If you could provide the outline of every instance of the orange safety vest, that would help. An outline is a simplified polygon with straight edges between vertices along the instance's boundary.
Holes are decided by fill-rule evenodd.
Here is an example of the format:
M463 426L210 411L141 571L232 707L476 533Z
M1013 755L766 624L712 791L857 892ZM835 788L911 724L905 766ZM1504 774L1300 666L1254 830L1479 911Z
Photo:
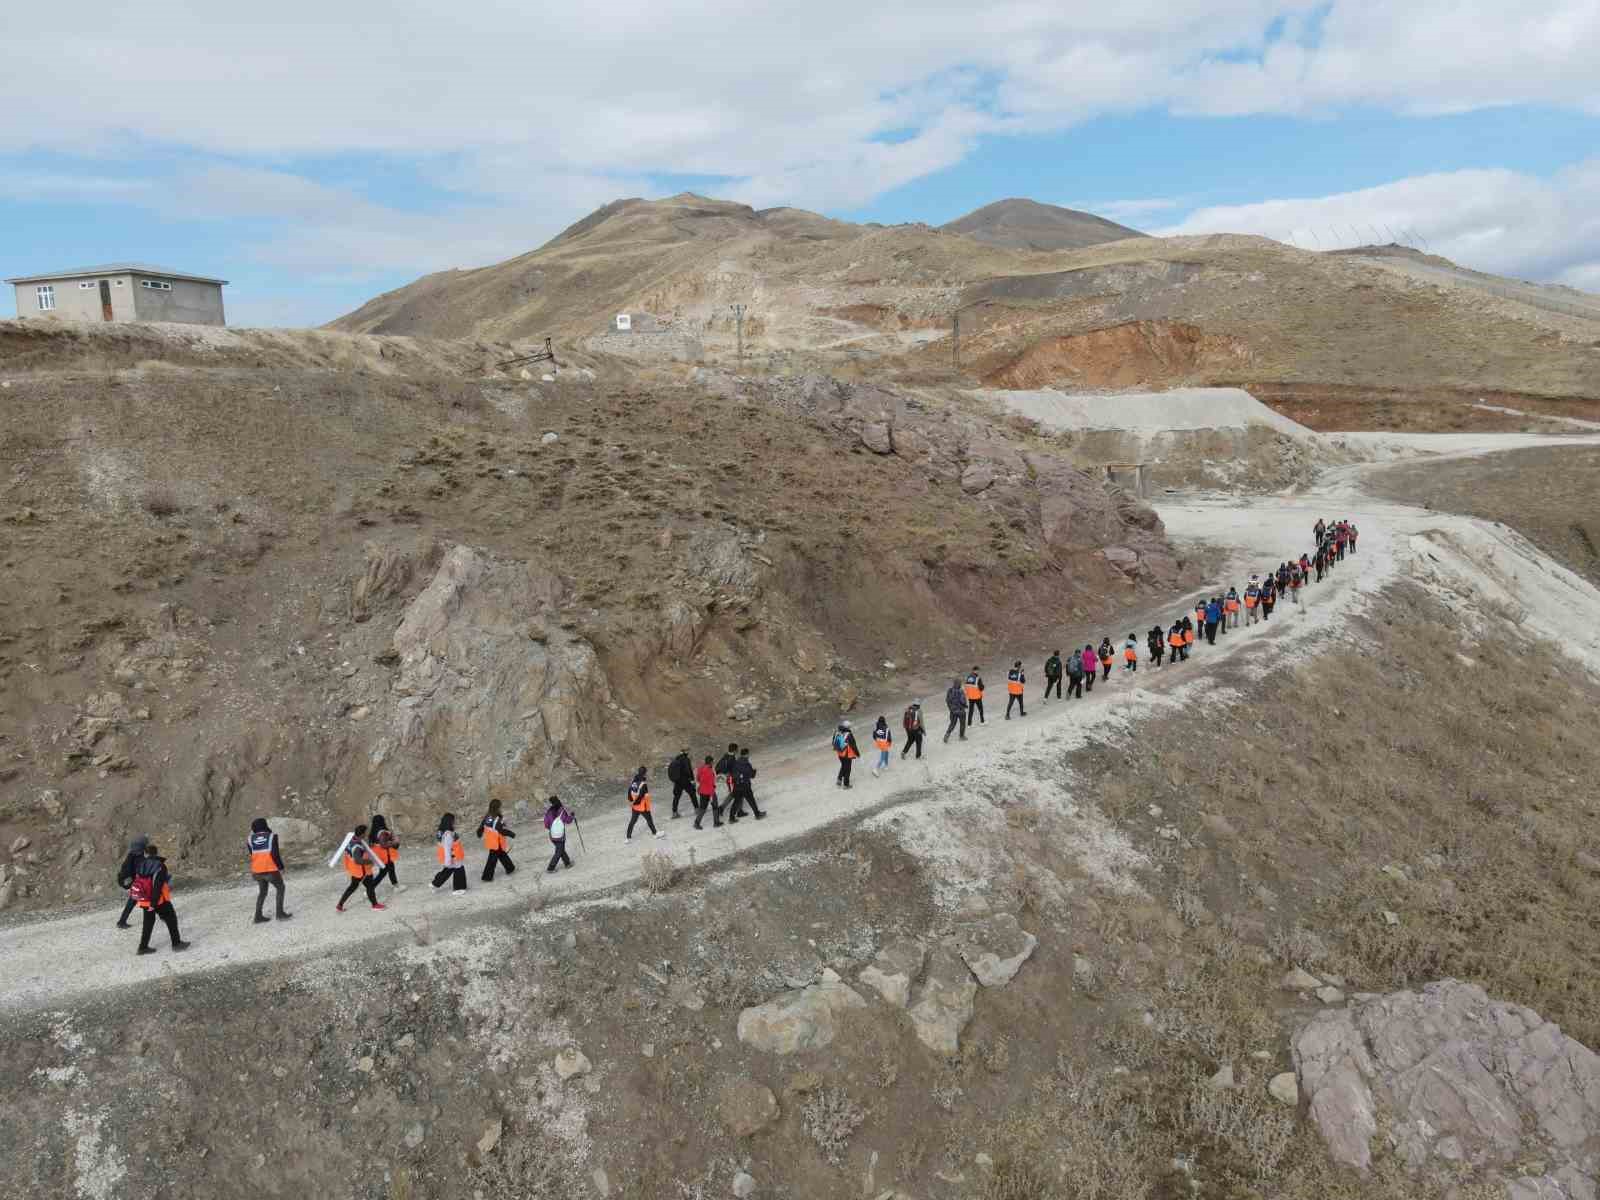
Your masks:
M1230 614L1238 611L1239 603L1237 599L1231 597L1226 599L1224 603L1225 611Z
M1258 602L1259 596L1247 592L1244 597L1244 603L1247 608L1254 608Z
M398 858L398 847L389 847L374 843L369 845L369 849L378 862L385 865L395 862Z
M464 848L459 838L452 833L450 839L450 846L449 857L447 862L445 843L442 834L436 848L436 857L441 866L458 866L464 863Z
M269 873L276 872L280 869L274 859L272 852L277 836L270 831L261 833L252 833L247 840L247 849L252 873Z
M880 750L886 751L890 749L892 744L889 737L886 733L884 736L874 738L874 744Z
M353 852L357 846L364 845L354 839L346 849L343 856L343 864L348 874L354 878L360 879L372 874L372 866L370 861L358 861L354 856Z
M1018 672L1014 670L1008 673L1007 681L1008 691L1009 695L1022 695L1024 691L1024 686Z
M1168 633L1168 645L1174 648L1178 648L1185 644L1183 631L1180 629L1174 629Z
M1184 644L1189 645L1194 643L1196 639L1196 635L1193 629L1183 631Z
M1137 661L1137 654L1135 648L1131 647L1125 647L1124 652L1125 661L1131 663Z
M148 910L169 902L171 895L170 883L163 883L159 893L155 898L153 904L146 901L140 901L138 907Z
M651 799L647 783L643 781L634 781L629 788L629 801L633 812L647 812L651 810Z
M982 698L983 690L980 684L980 678L976 675L968 675L964 688L965 695L968 700L977 700Z
M1205 610L1204 606L1197 606L1195 610L1196 625L1203 625L1205 622Z
M502 851L506 848L506 839L491 822L498 822L500 818L489 817L485 819L483 827L483 841L485 850L489 852Z

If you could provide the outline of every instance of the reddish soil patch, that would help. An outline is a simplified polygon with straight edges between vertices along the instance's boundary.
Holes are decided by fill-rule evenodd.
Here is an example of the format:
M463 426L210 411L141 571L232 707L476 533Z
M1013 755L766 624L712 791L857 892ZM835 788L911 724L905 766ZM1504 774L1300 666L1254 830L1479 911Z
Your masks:
M1241 382L1252 394L1278 412L1318 432L1379 430L1413 432L1539 431L1564 432L1574 428L1545 418L1572 418L1600 423L1600 398L1539 396L1512 392L1451 389L1387 389L1337 384Z
M1046 339L1033 345L1014 359L983 377L990 386L1019 389L1059 386L1083 388L1121 388L1180 385L1213 377L1219 370L1236 372L1251 361L1251 350L1241 338L1210 333L1188 323L1160 321L1134 321L1076 334Z

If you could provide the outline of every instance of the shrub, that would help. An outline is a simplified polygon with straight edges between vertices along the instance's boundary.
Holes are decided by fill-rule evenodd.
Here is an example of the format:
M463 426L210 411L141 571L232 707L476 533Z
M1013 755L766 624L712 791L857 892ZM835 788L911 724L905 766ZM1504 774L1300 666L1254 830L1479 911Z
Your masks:
M807 1134L814 1140L829 1163L836 1166L841 1165L852 1136L866 1118L866 1110L854 1102L842 1089L831 1088L813 1092L802 1108L803 1126Z
M671 855L665 852L656 851L645 854L641 860L640 877L642 885L651 893L658 894L668 891L676 880L678 869Z

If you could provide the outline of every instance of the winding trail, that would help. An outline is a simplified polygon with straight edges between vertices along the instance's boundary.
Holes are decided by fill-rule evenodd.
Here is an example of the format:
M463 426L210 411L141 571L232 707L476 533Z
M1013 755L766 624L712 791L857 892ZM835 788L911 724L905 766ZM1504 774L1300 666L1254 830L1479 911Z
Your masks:
M943 692L922 699L930 719L927 758L902 762L898 757L900 697L888 710L897 732L894 764L881 780L870 775L871 753L858 764L856 788L837 790L827 732L758 749L758 793L769 819L696 833L657 796L658 826L667 836L623 841L626 810L622 803L581 822L587 850L568 840L578 866L551 877L542 871L548 847L536 822L512 846L521 864L516 876L480 884L481 850L468 856L470 889L463 899L429 891L433 848L412 843L399 865L408 890L385 898L389 909L372 913L358 897L342 915L333 908L345 874L318 866L286 875L293 921L252 926L255 885L249 881L190 890L177 878L174 899L191 951L173 956L157 926L154 956L134 957L137 933L115 930L115 907L23 921L0 930L0 1009L35 1008L154 979L279 960L307 960L378 939L410 940L425 921L431 940L481 921L486 914L592 897L636 880L643 854L661 849L686 862L731 864L735 857L956 785L973 771L1049 742L1079 741L1097 731L1115 737L1131 719L1204 688L1230 662L1259 674L1296 661L1399 577L1479 594L1522 611L1527 628L1562 643L1600 672L1600 592L1503 526L1373 499L1360 485L1381 463L1330 471L1312 491L1284 496L1196 495L1156 504L1175 539L1210 542L1230 555L1224 586L1306 550L1316 517L1350 517L1361 530L1358 553L1305 592L1302 606L1280 605L1272 621L1197 646L1188 664L1111 677L1083 701L1038 703L1042 682L1030 681L1028 718L1004 722L1004 663L983 664L997 720L977 728L964 743L943 744ZM1051 647L1139 633L1157 619L1169 620L1193 600L1187 595L1128 615L1112 629L1063 629L1016 653L1034 670ZM1463 437L1445 443L1453 455L1493 452L1529 444L1593 444L1599 437L1544 438L1488 435L1471 444Z

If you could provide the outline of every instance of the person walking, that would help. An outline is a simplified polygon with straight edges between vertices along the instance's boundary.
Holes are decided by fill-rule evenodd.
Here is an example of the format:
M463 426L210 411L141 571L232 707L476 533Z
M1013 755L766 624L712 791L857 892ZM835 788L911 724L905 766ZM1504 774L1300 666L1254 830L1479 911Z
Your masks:
M959 730L959 740L966 740L967 704L960 679L953 681L945 696L949 718L947 728L942 741L947 744L951 733Z
M1207 601L1203 597L1196 602L1194 610L1193 627L1197 640L1205 636L1205 630L1207 606Z
M735 781L729 817L729 823L744 816L744 809L747 804L756 820L764 819L766 814L759 809L753 791L753 780L758 772L749 759L750 752L747 746L740 749L734 768L734 777Z
M399 845L398 839L389 827L384 814L374 814L370 820L367 842L379 867L374 882L375 887L388 879L394 892L406 890L398 880L397 868Z
M715 829L722 826L722 806L718 798L717 787L717 778L711 755L706 755L703 762L696 770L696 788L698 794L694 824L695 829L701 829L704 815L708 809L712 812Z
M1187 656L1184 632L1181 620L1175 620L1168 632L1168 645L1170 652L1170 661L1174 664L1185 660Z
M1205 624L1205 635L1208 645L1214 645L1219 626L1222 620L1223 612L1221 600L1214 596L1207 604L1204 610Z
M364 823L357 825L345 839L337 855L350 879L346 888L336 905L336 912L344 912L346 903L358 888L364 888L371 908L375 910L382 910L386 907L377 899L375 882L376 860L366 842L368 826Z
M1240 612L1242 605L1236 586L1230 586L1224 598L1224 627L1230 630L1239 629L1240 621Z
M157 917L163 922L168 932L172 951L179 952L188 949L191 944L180 937L177 915L171 900L171 876L157 845L147 842L129 887L137 906L143 910L141 936L136 955L154 954L150 941Z
M1252 575L1245 591L1243 598L1245 610L1245 622L1246 626L1255 624L1260 618L1259 606L1260 602L1260 588L1256 576Z
M892 735L885 715L879 715L873 730L873 741L879 757L873 769L873 777L878 777L889 764L892 745Z
M246 845L247 861L258 888L253 923L260 924L269 922L263 911L269 888L275 889L275 918L279 920L290 919L292 915L285 910L285 888L283 878L284 867L277 835L270 828L265 818L257 817L252 822Z
M557 796L553 795L548 798L544 818L544 823L553 851L546 873L554 873L559 865L569 869L574 865L566 850L567 829L576 821L575 816L564 807Z
M1197 641L1198 633L1191 617L1186 613L1181 620L1181 626L1184 643L1184 660L1188 659L1190 651Z
M1354 522L1347 522L1347 544L1349 554L1353 557L1356 552L1356 546L1358 538L1358 529Z
M723 793L727 800L727 806L731 815L732 796L734 788L734 770L737 760L738 743L729 743L725 752L716 763L716 772L721 782Z
M1092 644L1085 644L1081 654L1081 659L1084 676L1084 684L1086 693L1091 693L1099 673L1099 655L1095 648Z
M1110 638L1107 636L1102 639L1098 652L1099 661L1103 671L1102 681L1108 680L1115 658L1114 649Z
M687 796L692 808L695 803L695 786L693 765L687 749L680 749L678 755L670 761L667 770L667 778L673 785L671 817L677 820L680 816L680 798Z
M131 929L128 919L137 905L131 891L132 884L140 861L145 855L149 839L141 834L131 839L128 852L117 872L117 886L128 892L122 913L115 924L118 929Z
M1290 566L1289 577L1289 598L1291 603L1296 605L1300 604L1300 592L1304 582L1304 578L1297 561Z
M625 841L631 841L634 827L642 816L652 835L657 838L664 836L654 825L652 811L652 802L647 778L648 772L646 766L640 766L629 785L628 796L631 813L625 835Z
M968 726L974 723L975 714L979 723L986 723L983 705L985 687L978 666L974 666L965 681L965 695L968 703L967 722Z
M432 879L431 888L437 892L447 881L451 883L453 897L464 897L467 890L464 846L455 831L455 815L450 811L441 816L436 833L436 857L440 868Z
M1081 650L1075 648L1070 654L1066 664L1068 684L1067 694L1081 700L1084 696L1086 670ZM1093 672L1089 671L1091 687Z
M1007 673L1008 703L1004 718L1009 721L1013 705L1018 708L1020 716L1025 717L1024 690L1026 681L1021 660L1015 660L1013 666Z
M1064 668L1060 650L1056 648L1044 663L1045 689L1042 703L1048 703L1053 688L1058 701L1062 699L1062 680Z
M913 702L905 711L902 724L906 739L901 752L902 761L914 747L918 761L922 756L923 744L926 731L920 702Z
M859 750L848 720L841 720L832 739L832 746L839 762L836 786L849 790L851 786L850 778L853 761L859 757Z
M1314 541L1319 544L1322 542L1326 529L1326 523L1323 519L1319 517L1313 528Z
M1130 632L1127 637L1123 651L1124 665L1124 673L1136 672L1138 663L1137 640L1136 635Z
M487 812L481 821L477 832L483 842L487 857L481 877L482 882L493 882L496 866L503 866L508 876L515 873L516 868L508 853L510 839L514 839L515 834L504 822L501 801L497 798L491 798Z
M1158 668L1162 667L1165 650L1165 638L1162 630L1158 624L1146 634L1146 643L1151 659Z
M1260 597L1262 619L1263 623L1269 620L1277 599L1273 575L1268 574L1262 586Z

